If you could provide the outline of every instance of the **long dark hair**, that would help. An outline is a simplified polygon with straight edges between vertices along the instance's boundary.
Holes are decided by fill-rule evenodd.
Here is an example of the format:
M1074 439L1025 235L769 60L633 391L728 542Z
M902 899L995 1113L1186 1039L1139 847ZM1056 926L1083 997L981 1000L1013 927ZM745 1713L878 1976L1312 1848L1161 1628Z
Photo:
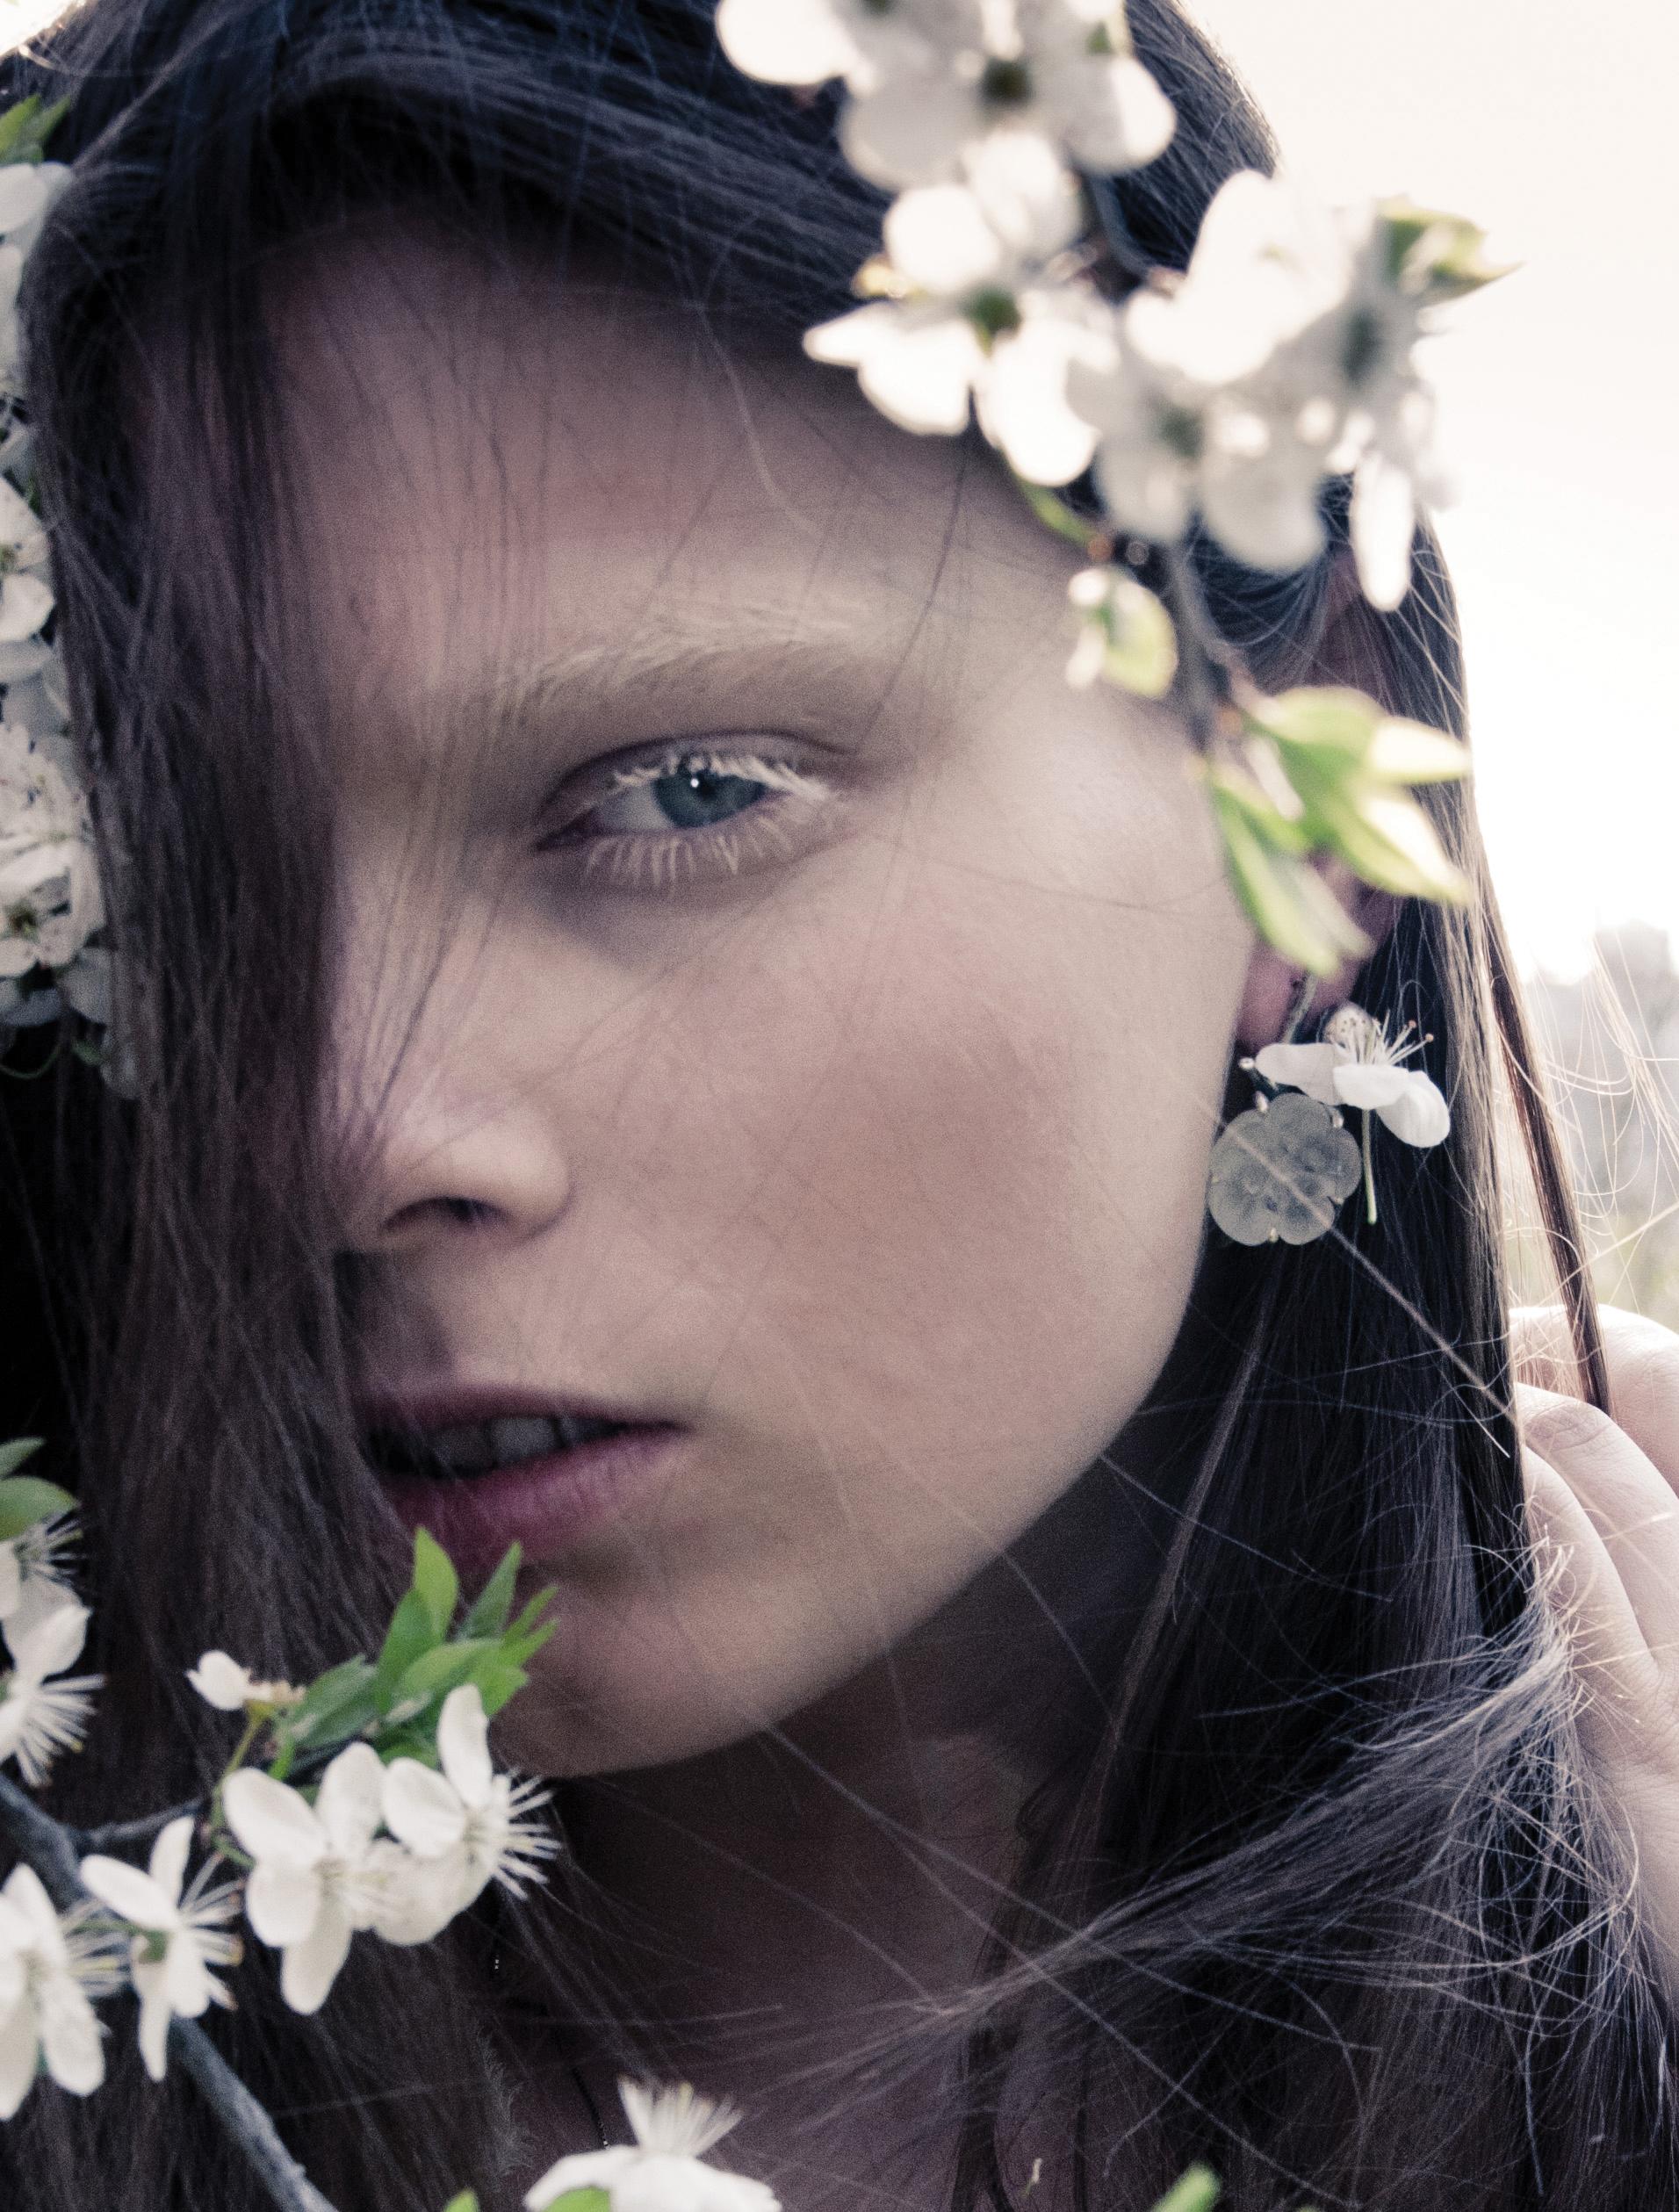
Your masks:
M84 1503L107 1691L94 1745L62 1770L59 1803L85 1818L143 1811L205 1784L213 1754L180 1669L211 1643L299 1677L368 1642L390 1595L397 1536L357 1447L315 1107L331 963L325 771L292 697L283 433L263 285L276 257L366 213L417 214L481 252L587 250L591 267L664 289L731 336L773 349L845 305L881 209L835 154L832 107L754 87L720 60L708 0L95 0L14 72L15 88L68 96L76 176L32 266L26 305L42 483L55 530L63 634L134 991L135 1100L102 1101L83 1073L4 1093L12 1309L39 1337L6 1378L0 1433L43 1430ZM1135 1467L1174 1501L1176 1531L1153 1603L1115 1646L1088 1740L1024 1812L1017 1881L958 2028L965 2086L955 2201L1009 2201L1011 2129L1044 2052L1073 2095L1066 2176L1079 2203L1142 2207L1195 2156L1218 2166L1237 2206L1604 2208L1675 2201L1666 2018L1643 1965L1635 1904L1576 1754L1568 1670L1533 1582L1510 1412L1496 1106L1509 1098L1545 1208L1589 1396L1605 1387L1570 1205L1471 815L1444 792L1436 818L1479 894L1462 911L1407 905L1357 995L1418 1020L1455 1111L1451 1142L1394 1165L1374 1233L1254 1253L1210 1242L1167 1370L1109 1457L1117 1488ZM523 2062L496 1999L491 1939L539 1953L559 2011L610 2016L580 1879L542 1923L480 1916L436 1952L360 1951L320 2021L294 2021L254 1970L240 2014L214 2027L322 2187L356 2208L432 2208L461 2184L506 2188L508 2078ZM85 2106L42 2092L0 2139L0 2187L19 2206L249 2207L254 2188L173 2082L157 2092L113 2051L113 2084ZM1169 154L1116 189L1141 249L1181 267L1207 201L1235 169L1272 165L1265 130L1229 73L1165 0L1132 0L1137 43L1181 115ZM1435 544L1423 535L1403 607L1365 622L1361 659L1394 710L1462 726L1456 612ZM1286 580L1257 577L1197 548L1215 617L1264 679L1309 670L1323 630L1328 565ZM629 2031L601 2028L602 2050L632 2060Z

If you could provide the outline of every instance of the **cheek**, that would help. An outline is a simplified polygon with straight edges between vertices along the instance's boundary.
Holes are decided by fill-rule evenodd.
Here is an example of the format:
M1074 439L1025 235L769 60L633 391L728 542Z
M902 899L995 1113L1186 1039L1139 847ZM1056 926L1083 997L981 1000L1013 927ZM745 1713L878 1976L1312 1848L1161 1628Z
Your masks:
M1135 842L1063 846L1053 883L970 837L932 859L876 848L805 875L667 977L618 1053L616 1220L672 1266L662 1293L643 1279L644 1307L671 1358L714 1363L707 1407L720 1445L712 1482L673 1506L651 1545L604 1566L586 1618L613 1629L563 1661L586 1705L610 1712L639 1758L672 1755L805 1704L926 1617L1040 1515L1121 1426L1157 1373L1180 1320L1200 1241L1204 1182L1241 975L1243 939L1221 891L1185 902L1194 851L1138 831Z

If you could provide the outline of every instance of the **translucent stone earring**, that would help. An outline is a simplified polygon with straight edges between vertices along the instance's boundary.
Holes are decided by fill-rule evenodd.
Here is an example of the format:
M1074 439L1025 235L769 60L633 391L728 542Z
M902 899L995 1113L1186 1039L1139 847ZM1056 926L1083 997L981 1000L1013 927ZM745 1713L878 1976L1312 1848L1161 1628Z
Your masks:
M1234 1242L1250 1246L1277 1242L1297 1245L1320 1238L1332 1225L1342 1204L1361 1180L1363 1167L1360 1147L1331 1106L1292 1090L1272 1098L1256 1091L1254 1106L1235 1117L1223 1129L1211 1154L1207 1202L1212 1219ZM1291 1045L1311 1000L1315 979L1308 975L1301 980L1280 1041Z

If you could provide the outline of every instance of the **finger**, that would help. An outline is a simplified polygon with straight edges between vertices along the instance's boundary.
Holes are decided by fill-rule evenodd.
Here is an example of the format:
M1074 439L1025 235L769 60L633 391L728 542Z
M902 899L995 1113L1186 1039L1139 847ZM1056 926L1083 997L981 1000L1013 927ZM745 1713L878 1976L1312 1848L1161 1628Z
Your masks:
M1668 1483L1633 1439L1604 1415L1581 1401L1524 1385L1517 1387L1517 1404L1522 1437L1530 1452L1560 1478L1582 1509L1622 1588L1647 1647L1664 1665L1679 1663L1679 1504Z
M1673 1489L1679 1493L1679 1335L1645 1315L1605 1304L1597 1310L1609 1371L1612 1414ZM1561 1395L1577 1395L1580 1377L1567 1314L1560 1305L1517 1308L1511 1312L1510 1327L1513 1358L1518 1380Z
M1531 1449L1524 1451L1524 1470L1540 1585L1567 1639L1572 1669L1587 1693L1578 1724L1589 1754L1617 1778L1628 1762L1642 1767L1662 1754L1647 1717L1664 1705L1665 1691L1659 1670L1610 1552L1582 1502L1560 1473Z

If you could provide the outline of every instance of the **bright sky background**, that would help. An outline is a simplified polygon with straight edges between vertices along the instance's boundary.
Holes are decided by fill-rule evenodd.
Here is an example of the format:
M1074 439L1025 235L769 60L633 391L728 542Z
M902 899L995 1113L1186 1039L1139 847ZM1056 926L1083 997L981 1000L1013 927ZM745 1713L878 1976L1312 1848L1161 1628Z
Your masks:
M1517 951L1524 964L1577 973L1595 926L1637 916L1668 928L1679 952L1679 724L1675 533L1679 525L1679 196L1673 167L1675 86L1679 84L1679 0L1186 0L1243 74L1272 121L1288 167L1336 200L1396 192L1469 216L1488 227L1494 260L1522 262L1518 272L1451 311L1452 335L1430 349L1459 500L1438 519L1463 607L1481 814Z
M1517 273L1454 310L1452 336L1430 349L1460 499L1439 520L1464 609L1481 812L1509 919L1523 964L1577 973L1595 926L1636 916L1669 928L1679 950L1679 709L1667 662L1678 638L1673 530L1679 515L1679 210L1672 160L1675 88L1679 83L1679 0L1185 0L1244 74L1270 117L1289 166L1333 199L1397 192L1471 216L1489 228L1495 258L1523 263ZM11 43L59 11L62 0L0 0L0 41Z

